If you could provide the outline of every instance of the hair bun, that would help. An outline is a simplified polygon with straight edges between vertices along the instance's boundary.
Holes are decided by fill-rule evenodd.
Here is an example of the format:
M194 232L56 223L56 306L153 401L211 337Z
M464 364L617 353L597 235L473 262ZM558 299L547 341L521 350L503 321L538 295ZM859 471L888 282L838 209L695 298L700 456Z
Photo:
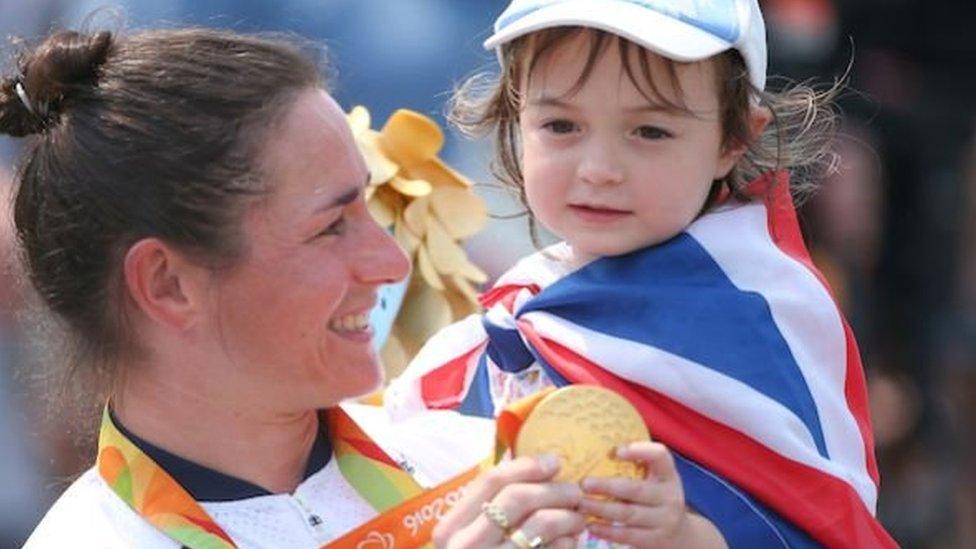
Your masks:
M20 73L18 77L3 79L0 83L0 132L15 136L21 136L40 132L58 117L63 100L79 89L94 86L97 82L100 67L104 64L113 43L111 32L104 31L93 34L84 34L74 31L64 31L52 35L36 48L21 55L17 63Z

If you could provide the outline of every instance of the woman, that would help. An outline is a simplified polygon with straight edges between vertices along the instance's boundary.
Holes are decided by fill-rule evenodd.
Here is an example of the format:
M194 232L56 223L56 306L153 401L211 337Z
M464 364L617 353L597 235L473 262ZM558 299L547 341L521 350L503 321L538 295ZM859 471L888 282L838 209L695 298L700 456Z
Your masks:
M57 33L19 60L19 73L0 82L0 132L31 137L20 164L14 221L31 283L66 329L73 380L92 379L93 396L105 403L96 465L72 484L37 528L26 546L137 547L416 547L428 542L433 525L474 475L486 431L480 426L446 414L392 430L373 409L338 402L373 391L382 381L366 318L379 285L403 278L410 268L403 254L366 211L363 189L369 177L340 109L322 87L319 70L293 46L283 42L209 30L167 30L131 35ZM476 482L437 531L438 544L455 547L570 545L585 519L573 510L581 497L578 488L548 482L557 466L549 460L522 460L495 470Z

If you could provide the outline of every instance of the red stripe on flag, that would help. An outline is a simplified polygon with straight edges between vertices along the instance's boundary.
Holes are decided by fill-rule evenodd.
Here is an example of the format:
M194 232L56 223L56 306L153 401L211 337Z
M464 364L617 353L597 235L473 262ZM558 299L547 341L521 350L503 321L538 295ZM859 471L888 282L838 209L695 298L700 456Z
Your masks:
M431 409L456 409L461 403L466 391L466 385L470 363L482 352L485 347L486 343L480 343L474 348L442 365L421 377L420 382L421 397L427 407Z
M497 286L484 293L479 296L479 301L482 307L486 309L490 308L500 301L507 299L509 301L504 305L512 312L512 302L520 290L527 289L534 295L541 291L540 287L536 284L504 284L506 285Z
M826 279L814 264L805 245L789 190L788 175L784 172L780 172L776 174L776 181L765 195L765 202L768 213L768 229L773 241L782 252L808 269L825 288L837 307L844 331L846 348L845 398L861 434L866 460L866 468L875 485L879 485L879 475L874 450L873 431L871 425L865 376L856 341L850 328L838 306Z
M520 320L519 327L530 343L548 363L571 382L601 385L616 391L635 405L645 420L653 437L732 482L808 533L815 540L833 548L893 548L898 546L867 509L854 489L843 481L810 467L785 458L736 430L708 418L660 393L620 378L565 347L539 336L528 321Z

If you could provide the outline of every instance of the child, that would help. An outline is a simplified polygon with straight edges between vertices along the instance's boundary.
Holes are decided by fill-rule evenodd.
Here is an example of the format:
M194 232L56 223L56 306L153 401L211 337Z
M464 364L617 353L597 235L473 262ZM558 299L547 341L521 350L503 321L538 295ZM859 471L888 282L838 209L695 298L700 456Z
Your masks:
M432 338L385 397L394 417L436 408L489 416L511 401L550 385L596 382L618 391L639 408L655 440L667 446L674 460L652 459L654 445L634 445L621 455L647 461L652 474L644 481L583 482L584 491L612 494L624 504L590 503L585 510L618 524L591 526L597 538L640 546L705 544L717 534L731 547L883 547L895 545L874 517L877 482L863 376L855 342L803 244L789 192L806 190L798 181L791 186L785 168L800 176L824 157L834 116L824 103L829 97L801 87L776 94L764 92L766 61L765 26L756 0L514 0L499 18L485 47L498 49L501 77L479 98L474 85L462 87L454 111L463 128L495 131L502 178L518 190L532 217L565 241L520 261L482 297L486 312L451 326ZM696 531L679 528L650 493L662 487L669 497L683 498ZM665 480L681 477L677 490Z

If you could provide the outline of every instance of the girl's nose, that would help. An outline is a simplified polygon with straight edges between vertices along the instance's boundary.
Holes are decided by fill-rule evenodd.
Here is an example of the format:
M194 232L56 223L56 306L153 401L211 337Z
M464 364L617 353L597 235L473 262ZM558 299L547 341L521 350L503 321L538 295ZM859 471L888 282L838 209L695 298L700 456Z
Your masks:
M584 149L582 158L578 165L577 174L580 180L592 185L599 185L618 184L624 181L624 171L611 145L595 141Z

